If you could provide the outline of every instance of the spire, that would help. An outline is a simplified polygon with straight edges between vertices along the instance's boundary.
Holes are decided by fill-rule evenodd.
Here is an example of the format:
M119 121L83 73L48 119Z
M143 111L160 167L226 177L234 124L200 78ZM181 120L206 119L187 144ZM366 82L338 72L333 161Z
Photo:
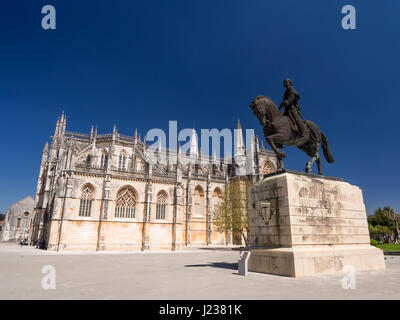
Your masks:
M233 162L234 162L236 166L235 167L234 173L236 176L240 176L245 175L246 171L246 166L247 160L244 141L243 136L242 130L239 119L236 130L235 128L234 147Z
M138 137L137 134L137 129L135 129L134 137L133 141L134 147L133 145L133 150L134 150L137 144Z
M195 158L198 154L198 150L197 135L195 130L193 127L192 132L190 148L190 155Z
M59 134L60 122L60 117L57 117L57 121L56 126L53 137L52 144L54 144Z
M255 137L254 133L251 137L250 148L249 152L246 153L246 165L247 173L252 174L254 174L255 164L255 148L256 150L255 143Z
M43 153L48 153L48 142L46 142L43 150Z
M255 135L255 139L256 149L255 149L258 154L259 151L259 140L257 135Z
M178 142L177 158L176 165L176 178L177 182L181 182L182 176L180 161L181 147L180 142Z
M62 136L65 132L66 126L66 117L63 110L62 113L62 114L60 122L61 132L61 134Z
M114 124L112 136L112 139L114 142L117 136L117 133L116 124Z
M161 152L162 152L161 144L161 140L159 140L157 150L157 159L159 163L163 162L162 156Z
M94 129L92 124L90 134L90 140L92 140L94 135Z
M256 150L256 136L254 133L251 137L251 144L250 149L251 147L251 151L253 154Z
M245 147L242 130L239 118L238 120L237 127L235 131L234 148L234 157L238 156L239 155L244 155L245 153Z
M131 168L136 169L136 154L137 138L137 129L135 129L134 137L133 142L131 158L132 159L131 164Z
M93 127L92 125L91 136L91 140L93 141L92 148L92 154L94 157L95 153L96 145L97 131L97 127L96 125L95 129L93 133Z
M42 155L41 164L42 165L47 161L49 150L48 142L47 141L44 147Z

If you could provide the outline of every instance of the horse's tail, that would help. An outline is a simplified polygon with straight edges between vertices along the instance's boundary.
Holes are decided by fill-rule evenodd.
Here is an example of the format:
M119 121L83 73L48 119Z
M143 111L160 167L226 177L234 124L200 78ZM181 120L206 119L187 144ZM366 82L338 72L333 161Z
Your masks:
M333 157L331 153L328 141L325 135L321 131L321 142L324 155L328 163L333 163L334 161Z

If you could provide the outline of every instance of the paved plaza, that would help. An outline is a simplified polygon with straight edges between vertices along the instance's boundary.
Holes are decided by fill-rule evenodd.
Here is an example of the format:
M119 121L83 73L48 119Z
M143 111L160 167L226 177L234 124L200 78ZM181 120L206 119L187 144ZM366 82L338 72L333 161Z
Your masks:
M291 278L250 272L247 277L237 275L237 259L240 251L220 248L187 249L179 252L136 252L132 253L112 252L87 252L83 253L67 252L58 253L36 249L32 247L20 247L13 243L0 243L0 299L268 299L400 299L400 256L385 256L386 271L356 272L356 289L343 289L341 282L345 274L320 276L309 278ZM42 280L46 275L42 273L42 268L47 265L55 266L56 274L56 289L42 289Z

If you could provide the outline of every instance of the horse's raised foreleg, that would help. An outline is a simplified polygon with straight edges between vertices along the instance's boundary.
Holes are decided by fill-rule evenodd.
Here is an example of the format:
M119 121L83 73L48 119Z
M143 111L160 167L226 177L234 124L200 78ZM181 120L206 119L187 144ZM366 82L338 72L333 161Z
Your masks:
M284 168L284 167L282 159L286 156L284 152L279 150L276 146L274 140L274 139L278 138L278 134L275 134L271 136L266 136L266 140L268 144L269 144L276 155L278 160L279 168L281 170L285 169Z
M278 139L278 134L273 134L275 135L267 136L266 139L267 143L271 146L272 149L275 153L278 159L278 160L282 160L286 156L284 152L279 150L276 146L274 141L277 137Z
M311 159L307 162L305 171L308 173L311 172L311 169L314 162L317 161L318 168L319 172L321 172L320 167L320 157L318 151L317 151ZM318 159L319 161L319 166L318 163Z

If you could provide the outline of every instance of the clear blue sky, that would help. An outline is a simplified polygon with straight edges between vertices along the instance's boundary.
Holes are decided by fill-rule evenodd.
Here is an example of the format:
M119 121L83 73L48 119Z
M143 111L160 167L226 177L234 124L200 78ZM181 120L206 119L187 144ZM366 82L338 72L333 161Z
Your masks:
M304 115L318 124L328 138L336 161L333 165L323 162L325 174L340 177L362 188L368 213L378 206L389 205L400 211L399 165L400 77L399 58L400 0L372 1L323 1L311 0L261 1L225 0L67 1L1 0L0 5L0 58L1 158L0 212L5 212L10 204L26 196L35 194L42 149L45 143L53 133L57 117L64 109L67 116L67 130L89 133L92 124L99 126L99 133L111 132L115 122L120 133L133 135L136 126L143 136L151 128L168 129L168 120L178 120L178 128L233 128L239 117L244 128L254 128L261 138L263 132L247 104L257 95L266 94L279 104L283 93L282 79L290 77L301 96L301 104ZM347 4L355 5L357 12L357 30L343 30L341 26L341 7ZM41 29L41 7L50 3L56 7L57 29L50 31ZM296 148L285 149L288 157L284 164L289 169L303 170L308 157Z

